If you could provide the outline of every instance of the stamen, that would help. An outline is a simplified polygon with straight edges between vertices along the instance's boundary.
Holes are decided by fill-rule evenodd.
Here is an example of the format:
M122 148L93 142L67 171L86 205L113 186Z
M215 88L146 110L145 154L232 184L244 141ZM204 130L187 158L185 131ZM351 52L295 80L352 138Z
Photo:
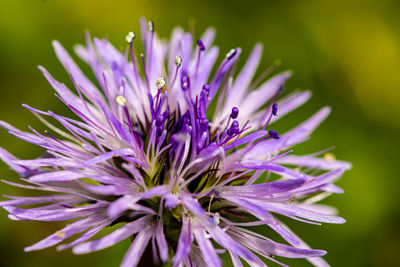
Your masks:
M236 54L237 53L237 49L231 49L226 55L226 59L229 60L233 58Z
M118 95L115 99L118 104L123 107L125 106L127 101L125 97L121 95Z
M277 103L273 103L272 108L272 113L274 116L278 116L278 111L279 113L278 108L278 104Z
M279 87L278 91L278 95L279 94L283 93L284 89L284 84L283 84Z
M205 51L206 49L206 48L201 40L197 40L197 44L199 47L200 51Z
M274 139L280 139L280 138L279 134L275 131L274 130L270 130L269 132L269 136L273 138Z
M142 60L143 67L146 80L148 92L150 92L150 87L149 80L146 68L146 63L145 58L143 53L141 53L140 56Z
M232 136L238 133L239 133L240 129L239 131L239 125L238 120L237 122L236 120L232 122L231 126L227 131L228 136Z
M232 122L231 128L239 128L239 125L238 120L237 122L236 120Z
M182 58L180 56L176 56L175 59L175 65L179 68L181 66L182 62Z
M135 38L136 36L134 32L129 32L126 37L125 40L126 38L127 43L131 44Z
M138 87L139 89L139 79L140 79L137 71L134 54L133 47L133 40L134 40L136 36L134 32L129 32L127 36L126 35L126 40L130 45L130 52L132 63L133 72L135 79L137 89Z
M165 82L164 78L160 77L156 80L156 85L157 89L161 89L165 86L166 82Z
M209 93L210 89L210 85L208 84L204 84L202 89L206 92Z
M232 119L236 119L237 118L239 113L239 109L237 107L233 107L231 112L230 116Z
M189 89L190 89L191 84L190 83L190 79L188 75L182 75L181 78L181 86L183 91L185 91Z
M151 19L148 23L148 29L150 32L154 32L154 24L152 20Z
M171 83L169 87L172 88L173 88L173 86L176 80L178 72L178 70L180 67L182 63L182 58L180 56L176 56L175 59L175 63L176 67L174 75Z
M198 70L200 65L201 55L202 52L205 51L206 48L201 40L198 40L197 43L199 47L199 49L197 57L196 67L194 75L194 81L196 81L197 77Z

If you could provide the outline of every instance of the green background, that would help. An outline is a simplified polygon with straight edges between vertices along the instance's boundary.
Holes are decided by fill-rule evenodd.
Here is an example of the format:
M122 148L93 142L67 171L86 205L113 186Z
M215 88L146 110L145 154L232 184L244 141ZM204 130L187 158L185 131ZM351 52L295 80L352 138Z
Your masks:
M127 32L131 30L138 32L138 18L144 16L153 20L159 35L167 39L174 26L180 25L187 29L194 24L196 38L210 25L217 28L216 44L221 48L221 56L232 47L241 46L246 57L256 42L264 42L264 54L260 69L264 69L277 59L283 60L279 70L291 69L295 73L286 87L288 91L298 88L312 89L313 97L306 105L284 119L277 127L284 130L299 123L325 104L333 107L333 113L312 136L311 140L295 149L300 153L313 152L335 145L335 157L353 162L353 169L345 174L338 184L345 189L345 194L332 196L324 202L336 206L348 222L343 225L310 226L297 222L290 226L313 247L328 250L326 258L333 266L398 266L398 254L400 250L399 210L400 198L399 156L400 110L400 2L395 0L377 1L363 0L247 1L104 1L0 0L0 119L5 120L22 129L29 125L41 129L40 122L19 104L25 103L40 109L66 112L36 66L43 65L58 79L66 82L68 78L52 51L51 41L56 38L71 52L74 44L83 42L83 32L88 29L93 36L107 37L120 49L126 46L124 39ZM38 252L24 253L22 248L34 243L63 226L51 223L29 222L15 222L7 219L5 210L0 210L0 266L118 266L129 243L125 241L112 248L89 255L75 256L69 251L58 253L52 248ZM33 158L41 153L40 149L20 141L0 130L0 145L21 158ZM0 162L0 179L16 180L16 175ZM22 195L26 192L1 184L0 193ZM282 260L294 266L309 266L304 260L289 261Z

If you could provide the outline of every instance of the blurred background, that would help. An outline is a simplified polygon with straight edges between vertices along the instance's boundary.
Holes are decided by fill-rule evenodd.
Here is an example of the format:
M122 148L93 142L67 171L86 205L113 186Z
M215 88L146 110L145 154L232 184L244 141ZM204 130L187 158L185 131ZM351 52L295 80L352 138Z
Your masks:
M398 254L400 250L400 174L399 170L400 122L400 2L395 0L373 0L237 1L184 1L172 0L112 1L0 0L0 118L22 129L29 125L40 129L41 125L21 104L25 103L37 108L61 113L65 111L36 66L43 65L59 80L67 83L68 77L57 60L51 46L51 41L56 38L72 53L73 44L84 42L83 32L88 29L93 36L107 37L120 49L126 48L125 37L130 30L138 32L138 18L144 16L154 21L156 30L161 37L168 38L174 26L179 25L187 30L193 29L197 38L210 25L217 29L216 45L220 46L220 58L231 48L239 46L244 49L241 63L258 41L264 43L264 55L260 68L260 72L279 58L282 62L278 70L290 69L295 73L286 86L286 92L299 88L313 90L313 99L278 123L281 130L297 124L325 105L333 107L333 113L312 136L311 140L295 149L299 153L315 152L335 144L335 157L353 162L353 169L345 174L338 184L345 189L345 194L332 196L324 202L338 207L340 215L348 220L344 225L311 226L296 222L290 226L313 247L327 250L326 260L334 266L398 266ZM52 248L38 252L24 253L23 249L59 229L62 225L34 222L15 222L7 219L5 210L0 210L0 266L118 266L128 246L127 241L106 250L89 255L75 256L69 251L58 253ZM21 158L34 158L43 152L38 148L20 141L0 130L0 145ZM0 162L0 179L16 180L17 176ZM0 194L23 195L24 191L0 184ZM310 266L304 260L282 261L294 266ZM87 71L85 64L78 60L83 69Z

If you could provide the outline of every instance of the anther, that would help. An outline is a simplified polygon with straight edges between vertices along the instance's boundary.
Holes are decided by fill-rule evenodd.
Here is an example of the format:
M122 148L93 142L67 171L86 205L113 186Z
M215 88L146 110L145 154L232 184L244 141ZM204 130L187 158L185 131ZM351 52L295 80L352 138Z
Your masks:
M238 128L239 126L238 120L237 122L236 120L232 122L231 127L232 128Z
M156 126L160 127L161 126L163 121L163 117L162 116L158 116L156 119Z
M272 108L272 114L275 116L279 115L278 114L278 104L277 103L273 103Z
M199 40L201 39L197 40L197 44L199 47L200 51L205 51L206 48L201 40Z
M204 84L203 86L203 90L207 92L208 93L210 89L210 85L208 84Z
M154 32L154 25L153 21L150 20L148 23L148 29L150 32Z
M181 86L183 91L185 91L189 89L190 87L190 79L188 75L182 75L181 78Z
M237 107L233 107L231 112L230 116L232 119L236 119L237 118L239 113L239 109Z
M131 44L135 38L136 36L134 32L129 32L126 37L126 39L127 43Z
M279 94L283 93L284 89L284 85L283 84L279 87L278 92Z
M226 54L226 58L229 60L233 58L236 54L237 53L237 49L232 49Z
M176 56L175 61L175 65L178 67L180 67L182 63L182 58L180 56Z
M115 99L118 104L122 106L125 106L127 101L125 97L121 95L117 95Z
M166 82L165 82L164 78L160 77L156 80L156 85L157 89L161 89L165 86Z
M274 130L270 130L269 132L269 136L273 138L274 139L280 139L280 138L279 134L275 131Z

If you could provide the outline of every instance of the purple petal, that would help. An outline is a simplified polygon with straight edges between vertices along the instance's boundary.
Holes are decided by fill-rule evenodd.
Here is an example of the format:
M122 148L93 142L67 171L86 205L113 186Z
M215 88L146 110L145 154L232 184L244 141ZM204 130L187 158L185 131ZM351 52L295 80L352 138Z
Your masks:
M327 160L323 158L319 158L311 156L305 156L287 155L287 156L280 158L279 158L274 162L281 164L286 164L298 166L304 166L309 167L315 169L332 170L341 168L347 170L351 168L351 164L347 162L336 160Z
M62 171L47 172L38 174L30 177L29 180L33 182L40 182L40 183L44 182L65 181L74 180L87 177L88 176L83 173L74 171L64 170L60 170Z
M24 168L15 163L15 161L18 159L4 149L0 147L0 159L4 161L8 166L21 175L22 175L27 172L26 168Z
M67 249L82 243L86 241L92 237L100 231L109 225L112 221L110 219L109 221L105 221L105 222L93 227L83 234L78 238L72 242L68 244L59 245L57 248L57 251L59 251Z
M187 258L191 250L193 239L192 231L190 223L190 219L183 215L182 220L182 224L181 233L179 237L177 248L173 261L173 266L179 266L179 265L183 260Z
M73 211L69 212L65 209L45 210L36 210L32 209L28 210L14 207L6 206L4 208L13 215L19 218L24 219L32 220L49 221L62 221L74 219L81 217L88 216L92 214L102 210L104 204L94 204L92 205L85 206L85 209L72 212Z
M92 241L86 242L74 247L73 252L76 254L84 254L100 250L109 247L138 232L149 224L150 216L144 216L132 222L128 223L111 233L99 239Z
M280 203L270 203L253 200L249 199L248 201L254 204L256 203L268 211L278 213L287 216L294 216L320 222L339 224L345 223L345 220L342 218L337 216L322 214L309 210L298 207L292 204L292 205Z
M94 215L84 219L75 222L67 226L53 234L35 244L24 249L26 252L30 251L43 249L57 244L77 233L84 231L89 228L93 225L98 223L105 219L105 216Z
M144 251L145 250L150 239L154 233L152 228L155 228L147 225L147 227L144 227L136 236L131 245L122 262L121 267L136 267L139 262Z
M162 262L167 262L169 258L168 249L168 245L164 232L164 228L163 221L161 220L159 220L156 227L155 232L155 236L158 248L159 248L159 252Z
M222 266L222 265L221 261L216 252L210 240L205 237L205 231L200 228L193 231L196 240L203 256L203 258L207 259L207 262L208 266L213 267L218 267Z
M69 195L49 195L47 196L26 197L12 196L4 196L6 197L14 199L12 200L0 201L0 206L13 206L28 205L37 204L41 203L54 202L72 199L76 197Z
M265 197L272 194L275 194L292 190L302 186L307 180L305 179L299 178L295 179L286 181L278 181L256 184L251 185L233 186L225 186L221 188L221 193L226 194L241 194L239 195L245 194L257 197Z
M227 102L233 105L239 104L237 100L232 104L228 99L233 98L240 101L242 99L252 80L256 71L260 61L263 48L262 44L257 44L248 58L246 63L239 74L235 80L234 85L232 89L232 93L228 97Z

